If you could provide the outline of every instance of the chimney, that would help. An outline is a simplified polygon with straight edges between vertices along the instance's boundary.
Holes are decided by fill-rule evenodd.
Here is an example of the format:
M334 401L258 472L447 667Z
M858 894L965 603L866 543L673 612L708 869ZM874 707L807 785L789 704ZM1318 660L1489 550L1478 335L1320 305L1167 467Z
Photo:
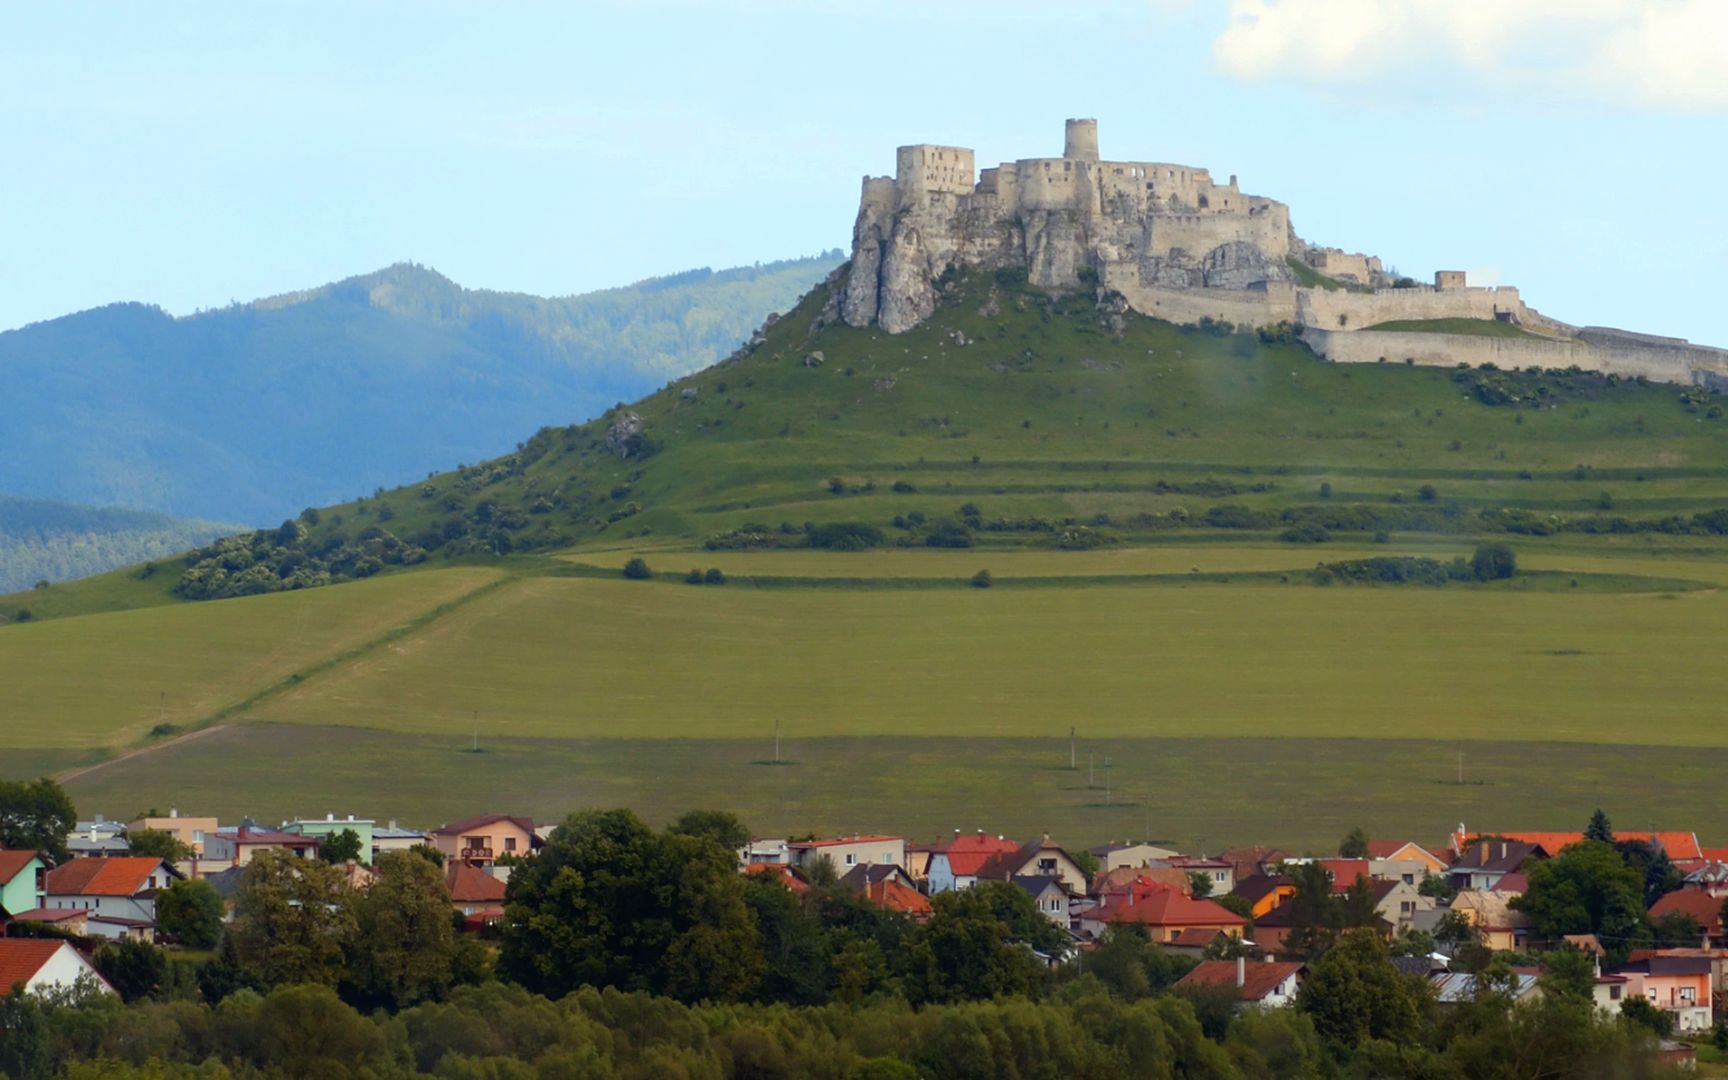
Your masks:
M1245 987L1246 976L1245 971L1246 959L1242 956L1238 956L1236 960L1236 987L1239 989Z
M335 820L333 812L327 812L327 816L326 818L327 822L331 822Z
M168 816L172 819L177 819L178 815L177 811L177 807L171 806L170 815Z

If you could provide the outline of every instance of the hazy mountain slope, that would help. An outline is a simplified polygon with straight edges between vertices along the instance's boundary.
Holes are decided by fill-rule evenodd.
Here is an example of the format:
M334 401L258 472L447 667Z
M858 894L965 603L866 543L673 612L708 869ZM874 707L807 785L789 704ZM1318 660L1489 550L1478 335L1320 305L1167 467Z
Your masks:
M695 271L619 289L556 299L464 289L430 270L405 264L321 288L178 319L142 304L117 304L0 334L0 391L11 406L0 432L0 489L12 494L151 509L181 515L269 523L308 505L325 504L457 462L495 456L541 425L573 423L712 362L742 341L769 311L788 307L839 260L834 254L727 271Z
M57 501L0 496L0 593L24 589L40 581L58 582L88 576L121 566L172 555L238 530L240 526L205 521L176 519L160 513L81 506Z

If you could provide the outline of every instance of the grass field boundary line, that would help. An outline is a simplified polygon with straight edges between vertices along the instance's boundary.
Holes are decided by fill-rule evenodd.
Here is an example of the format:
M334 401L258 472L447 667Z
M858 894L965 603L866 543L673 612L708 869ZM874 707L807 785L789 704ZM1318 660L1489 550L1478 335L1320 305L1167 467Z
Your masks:
M515 575L501 574L495 578L453 598L433 606L403 623L352 647L331 655L245 697L185 725L172 738L146 743L90 765L63 772L58 778L63 782L135 756L176 745L230 725L225 722L273 697L422 629L452 612L521 578Z
M1126 574L992 576L990 588L1083 588L1125 586L1178 587L1194 584L1229 585L1258 585L1277 584L1320 587L1309 578L1312 569L1296 567L1284 570L1178 572ZM1586 592L1667 593L1714 591L1720 586L1700 580L1550 569L1523 570L1511 583L1454 582L1444 585L1378 583L1336 584L1334 588L1512 589L1533 580L1558 591L1571 589L1573 580L1592 587ZM978 588L971 577L824 577L789 575L731 575L726 586L691 586L679 571L655 571L651 581L705 588L744 587L767 589L905 590L910 591ZM580 563L567 563L559 571L544 576L613 580L623 579L620 570Z

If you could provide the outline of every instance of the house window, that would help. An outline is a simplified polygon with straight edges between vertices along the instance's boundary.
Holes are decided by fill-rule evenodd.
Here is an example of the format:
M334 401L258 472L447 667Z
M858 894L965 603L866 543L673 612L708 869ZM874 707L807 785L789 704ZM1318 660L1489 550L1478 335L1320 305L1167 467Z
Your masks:
M1621 999L1623 987L1619 985L1612 985L1609 989L1610 1001L1618 1001Z
M1402 874L1402 880L1404 884L1411 885L1415 884L1414 878L1414 874Z
M1689 1004L1695 1002L1696 996L1696 989L1693 987L1688 986L1679 988L1680 999Z
M848 853L845 857L845 865L850 866L855 865L857 861L857 855Z
M1055 858L1041 858L1038 862L1038 868L1041 874L1048 875L1055 875L1057 871L1057 864Z
M517 850L517 839L514 837L505 837L505 850L508 852L513 852Z

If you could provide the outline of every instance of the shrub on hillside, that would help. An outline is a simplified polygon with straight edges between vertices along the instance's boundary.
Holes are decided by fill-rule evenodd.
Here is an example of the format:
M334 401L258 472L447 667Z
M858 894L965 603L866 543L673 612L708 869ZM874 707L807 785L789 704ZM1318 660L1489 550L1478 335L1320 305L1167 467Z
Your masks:
M644 559L640 557L633 557L624 564L622 573L625 578L633 580L644 580L651 577L652 572Z
M1497 542L1481 545L1475 550L1471 564L1475 577L1482 581L1508 579L1516 574L1516 558L1513 549L1506 544Z
M862 522L837 522L818 525L806 524L805 531L808 545L813 548L847 551L864 550L880 546L885 536L879 528Z

